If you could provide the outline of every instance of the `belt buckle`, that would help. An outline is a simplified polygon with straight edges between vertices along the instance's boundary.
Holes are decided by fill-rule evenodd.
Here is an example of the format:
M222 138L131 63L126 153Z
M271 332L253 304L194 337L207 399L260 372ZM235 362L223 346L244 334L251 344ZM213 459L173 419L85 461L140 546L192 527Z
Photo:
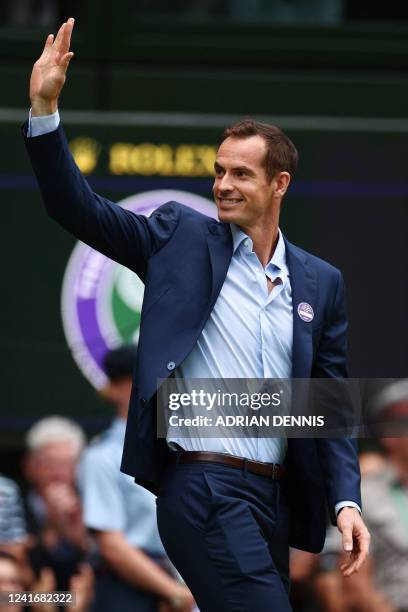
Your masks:
M278 465L274 463L273 465L272 463L272 470L271 479L273 480L277 480L278 478Z

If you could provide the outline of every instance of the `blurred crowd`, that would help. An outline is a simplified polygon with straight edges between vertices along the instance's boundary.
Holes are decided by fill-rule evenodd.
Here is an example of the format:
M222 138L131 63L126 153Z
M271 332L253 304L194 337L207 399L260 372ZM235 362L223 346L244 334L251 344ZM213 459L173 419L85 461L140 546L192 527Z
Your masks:
M78 424L61 416L50 416L35 423L26 434L26 447L22 465L22 492L13 480L0 475L0 593L10 591L29 592L71 591L75 593L75 603L69 607L74 612L109 612L119 609L123 612L170 612L174 610L190 612L194 609L194 599L167 558L159 537L154 496L120 471L120 465L136 350L133 345L113 350L105 357L104 366L108 381L100 394L114 406L115 415L109 428L87 444L84 432ZM36 612L51 612L60 608L39 604L28 608ZM0 600L0 612L24 609L22 605L7 605Z
M186 612L196 609L191 594L166 556L157 530L154 497L119 470L135 353L135 347L123 347L110 352L105 359L105 370L109 381L101 395L115 407L115 415L110 428L88 443L80 426L69 419L59 416L50 416L35 423L26 434L26 447L21 469L21 487L4 475L0 475L0 592L12 591L23 592L74 591L75 602L70 609L74 612L127 610L170 612L177 609ZM361 452L362 490L364 519L372 535L371 553L368 562L358 574L344 579L339 569L344 559L340 535L335 527L328 526L326 543L323 551L319 556L296 550L291 551L292 604L295 612L408 612L408 381L397 381L381 392L375 409L397 423L399 437L379 437L376 449ZM24 609L23 604L0 603L0 612ZM51 612L60 608L39 603L29 609Z

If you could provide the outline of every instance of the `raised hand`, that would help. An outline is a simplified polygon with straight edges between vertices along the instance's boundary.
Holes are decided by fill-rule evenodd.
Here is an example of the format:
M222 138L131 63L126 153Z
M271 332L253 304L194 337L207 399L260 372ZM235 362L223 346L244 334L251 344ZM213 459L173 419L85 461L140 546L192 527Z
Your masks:
M32 109L32 115L35 116L51 114L57 110L58 99L66 79L66 72L70 61L74 54L69 50L74 22L74 18L69 18L67 22L62 24L54 41L54 36L51 34L47 37L41 57L34 63L30 81L30 97Z

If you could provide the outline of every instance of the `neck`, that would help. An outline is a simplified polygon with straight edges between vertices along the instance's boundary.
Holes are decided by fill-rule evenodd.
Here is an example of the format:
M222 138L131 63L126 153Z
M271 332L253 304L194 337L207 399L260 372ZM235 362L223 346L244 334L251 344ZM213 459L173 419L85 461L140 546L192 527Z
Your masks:
M242 227L242 229L251 239L253 243L253 248L264 269L272 257L277 245L279 234L278 229L279 217L277 217L271 222L250 227Z
M260 232L252 232L248 234L253 242L253 249L264 268L265 268L268 263L271 259L273 255L277 245L279 235L277 226L273 228L270 228L267 233L263 230Z
M243 231L250 237L253 243L253 249L262 265L264 269L272 257L278 241L279 231L278 233L281 200L274 200L273 204L265 213L261 218L257 219L256 223L250 226L242 227Z

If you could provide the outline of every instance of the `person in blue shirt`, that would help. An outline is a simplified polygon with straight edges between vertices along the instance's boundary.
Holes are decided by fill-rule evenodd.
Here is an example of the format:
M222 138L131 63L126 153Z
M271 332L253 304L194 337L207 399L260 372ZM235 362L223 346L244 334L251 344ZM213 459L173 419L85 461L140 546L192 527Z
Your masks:
M150 492L134 483L132 478L120 472L120 466L136 351L136 346L123 346L107 353L104 360L104 371L109 379L101 395L114 406L116 414L109 429L96 438L83 453L79 473L79 481L83 505L83 518L86 526L95 534L102 562L97 570L97 574L93 609L97 612L110 612L116 608L124 612L144 611L149 612L157 611L160 600L166 601L169 609L188 611L192 608L193 600L188 589L169 575L166 555L157 528L155 498Z

